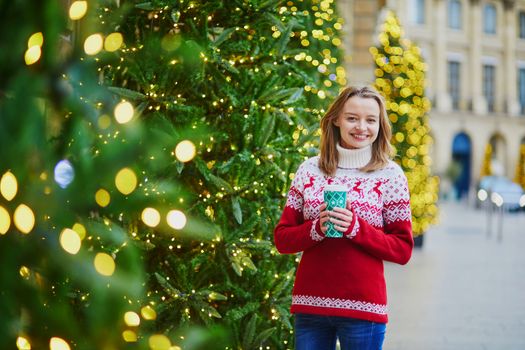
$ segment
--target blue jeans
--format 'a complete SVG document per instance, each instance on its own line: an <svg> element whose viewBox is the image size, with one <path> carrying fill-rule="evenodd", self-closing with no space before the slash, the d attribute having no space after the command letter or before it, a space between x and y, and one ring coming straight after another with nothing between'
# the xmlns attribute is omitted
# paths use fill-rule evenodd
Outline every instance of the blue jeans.
<svg viewBox="0 0 525 350"><path fill-rule="evenodd" d="M386 324L345 317L313 315L314 314L295 314L295 350L336 350L336 340L339 339L341 350L381 350L385 335L386 328Z"/></svg>

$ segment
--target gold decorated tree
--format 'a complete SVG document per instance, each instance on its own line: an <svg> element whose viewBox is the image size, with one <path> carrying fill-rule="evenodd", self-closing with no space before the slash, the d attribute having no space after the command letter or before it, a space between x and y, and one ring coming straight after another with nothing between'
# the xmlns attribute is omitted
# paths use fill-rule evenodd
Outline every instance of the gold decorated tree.
<svg viewBox="0 0 525 350"><path fill-rule="evenodd" d="M375 86L386 98L388 115L393 127L393 137L392 142L396 152L395 160L401 165L408 179L409 188L411 195L411 204L414 236L422 235L432 224L436 223L438 212L437 206L439 179L431 174L432 161L430 155L430 149L433 143L428 120L428 112L431 107L430 101L425 95L425 77L427 65L423 62L419 48L403 37L402 29L398 20L393 12L387 12L378 39L379 43L377 47L369 48L376 66L375 71Z"/></svg>

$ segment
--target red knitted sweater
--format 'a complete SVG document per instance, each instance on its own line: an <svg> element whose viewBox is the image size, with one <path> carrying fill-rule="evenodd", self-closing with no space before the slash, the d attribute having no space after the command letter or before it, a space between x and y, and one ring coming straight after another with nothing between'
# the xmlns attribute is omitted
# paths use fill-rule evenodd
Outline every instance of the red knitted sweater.
<svg viewBox="0 0 525 350"><path fill-rule="evenodd" d="M280 220L274 232L275 243L279 252L287 254L302 252L293 290L291 312L350 317L383 323L387 323L387 297L383 266L384 260L406 265L410 258L413 246L409 194L406 177L400 167L392 161L385 168L369 173L362 172L357 169L348 169L338 168L335 177L327 177L321 171L318 165L319 157L313 157L304 162L297 171L288 194L287 202ZM346 185L354 216L353 222L343 238L325 238L319 226L319 207L323 202L323 189L328 184Z"/></svg>

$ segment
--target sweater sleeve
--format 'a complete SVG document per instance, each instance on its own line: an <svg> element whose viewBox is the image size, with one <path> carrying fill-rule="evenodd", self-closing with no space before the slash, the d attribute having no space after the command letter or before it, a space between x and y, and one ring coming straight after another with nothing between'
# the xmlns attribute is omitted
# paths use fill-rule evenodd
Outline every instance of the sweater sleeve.
<svg viewBox="0 0 525 350"><path fill-rule="evenodd" d="M410 200L408 185L406 177L400 168L397 168L396 173L385 186L383 197L383 211L382 211L384 226L382 229L374 227L365 220L361 218L357 217L351 230L354 234L352 241L368 253L380 259L400 264L406 264L410 259L414 243L413 243L411 219Z"/></svg>
<svg viewBox="0 0 525 350"><path fill-rule="evenodd" d="M299 168L295 176L287 196L287 201L282 214L281 218L274 231L274 239L277 250L281 253L286 254L291 254L303 251L315 245L324 239L324 235L321 230L318 218L311 220L305 220L303 212L304 206L304 178L306 174L303 163Z"/></svg>

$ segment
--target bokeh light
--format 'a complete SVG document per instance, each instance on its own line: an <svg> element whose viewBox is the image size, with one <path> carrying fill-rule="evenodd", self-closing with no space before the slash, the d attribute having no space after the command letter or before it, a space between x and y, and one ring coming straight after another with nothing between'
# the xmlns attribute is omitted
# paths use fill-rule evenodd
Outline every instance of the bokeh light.
<svg viewBox="0 0 525 350"><path fill-rule="evenodd" d="M24 337L20 336L17 339L16 343L18 350L31 350L31 345L28 339Z"/></svg>
<svg viewBox="0 0 525 350"><path fill-rule="evenodd" d="M20 204L16 209L14 213L14 223L18 230L27 235L33 229L35 222L35 217L33 212L26 204Z"/></svg>
<svg viewBox="0 0 525 350"><path fill-rule="evenodd" d="M129 311L124 314L124 320L127 326L131 327L135 327L140 325L140 318L138 314L134 312L130 311Z"/></svg>
<svg viewBox="0 0 525 350"><path fill-rule="evenodd" d="M69 11L69 15L70 19L74 20L78 20L85 16L88 7L87 5L87 1L74 1L71 5Z"/></svg>
<svg viewBox="0 0 525 350"><path fill-rule="evenodd" d="M115 108L114 113L115 118L118 123L123 124L127 123L132 120L132 119L134 115L134 110L133 105L129 102L125 101L121 101Z"/></svg>
<svg viewBox="0 0 525 350"><path fill-rule="evenodd" d="M167 222L169 226L173 228L178 230L182 229L186 225L187 219L184 213L178 210L172 210L168 212L167 217Z"/></svg>
<svg viewBox="0 0 525 350"><path fill-rule="evenodd" d="M155 320L157 316L156 312L151 306L147 305L147 306L142 307L141 312L142 317L146 320Z"/></svg>
<svg viewBox="0 0 525 350"><path fill-rule="evenodd" d="M52 337L50 340L49 347L50 345L50 350L71 350L71 349L68 343L64 340L58 337Z"/></svg>
<svg viewBox="0 0 525 350"><path fill-rule="evenodd" d="M36 45L27 49L25 53L24 58L26 65L31 65L35 63L40 59L41 55L41 47L37 45Z"/></svg>
<svg viewBox="0 0 525 350"><path fill-rule="evenodd" d="M105 207L108 205L109 205L111 199L108 191L104 189L99 189L95 194L95 200L97 204L101 207Z"/></svg>
<svg viewBox="0 0 525 350"><path fill-rule="evenodd" d="M138 339L137 335L134 331L130 330L125 330L124 332L123 330L122 336L125 342L136 342Z"/></svg>
<svg viewBox="0 0 525 350"><path fill-rule="evenodd" d="M62 160L57 163L54 169L54 178L56 183L62 188L66 188L73 180L75 175L73 165L67 160Z"/></svg>
<svg viewBox="0 0 525 350"><path fill-rule="evenodd" d="M118 32L115 32L110 34L105 38L104 45L104 49L109 52L113 52L116 51L122 46L123 42L123 38L122 34Z"/></svg>
<svg viewBox="0 0 525 350"><path fill-rule="evenodd" d="M9 170L8 172L4 173L0 181L0 192L4 198L8 201L10 201L16 196L18 188L18 185L17 180L13 173L12 174Z"/></svg>
<svg viewBox="0 0 525 350"><path fill-rule="evenodd" d="M91 35L87 37L84 43L84 50L86 54L91 55L95 55L99 53L102 50L103 46L103 38L101 34L97 33Z"/></svg>
<svg viewBox="0 0 525 350"><path fill-rule="evenodd" d="M115 178L115 184L117 188L122 194L127 195L133 192L137 185L137 178L134 172L129 168L124 168L118 172Z"/></svg>
<svg viewBox="0 0 525 350"><path fill-rule="evenodd" d="M9 213L4 207L0 206L0 234L6 234L8 231L10 227L11 223L11 221Z"/></svg>
<svg viewBox="0 0 525 350"><path fill-rule="evenodd" d="M43 39L43 34L42 32L38 32L33 34L32 34L28 40L27 48L30 48L34 46L39 46L40 48L43 44L44 38Z"/></svg>
<svg viewBox="0 0 525 350"><path fill-rule="evenodd" d="M82 241L85 237L87 233L86 229L83 225L79 223L75 223L72 228L79 236Z"/></svg>
<svg viewBox="0 0 525 350"><path fill-rule="evenodd" d="M167 336L160 334L156 334L149 337L148 343L151 349L152 350L169 350L171 346L171 342Z"/></svg>
<svg viewBox="0 0 525 350"><path fill-rule="evenodd" d="M148 207L143 210L142 213L141 217L143 222L147 225L151 227L156 227L160 222L161 218L160 213L156 209Z"/></svg>
<svg viewBox="0 0 525 350"><path fill-rule="evenodd" d="M178 160L182 162L187 162L194 158L194 157L196 153L196 148L194 144L190 141L188 140L184 140L177 144L175 151L175 154Z"/></svg>
<svg viewBox="0 0 525 350"><path fill-rule="evenodd" d="M69 253L73 255L77 254L81 247L81 241L80 237L77 232L71 229L67 228L61 232L59 239L61 245L64 250Z"/></svg>
<svg viewBox="0 0 525 350"><path fill-rule="evenodd" d="M105 253L97 253L94 259L94 264L96 271L100 274L106 276L112 276L115 270L115 263L112 257L109 255Z"/></svg>

